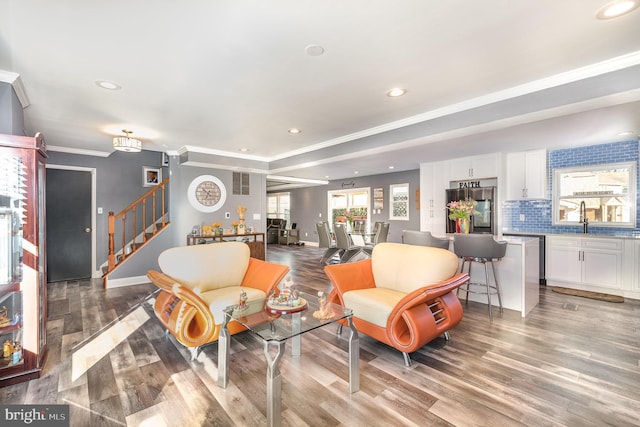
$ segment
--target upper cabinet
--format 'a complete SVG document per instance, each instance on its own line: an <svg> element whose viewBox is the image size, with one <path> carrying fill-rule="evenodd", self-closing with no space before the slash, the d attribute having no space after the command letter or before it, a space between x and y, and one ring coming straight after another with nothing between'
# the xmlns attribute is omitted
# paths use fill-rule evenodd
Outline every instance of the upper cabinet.
<svg viewBox="0 0 640 427"><path fill-rule="evenodd" d="M420 208L421 220L420 229L423 231L429 231L436 235L441 236L446 233L446 225L447 215L445 191L449 184L446 173L447 169L447 162L436 162L421 164L420 173Z"/></svg>
<svg viewBox="0 0 640 427"><path fill-rule="evenodd" d="M473 179L494 178L499 175L500 159L499 154L495 154L481 155L477 156L460 158L449 161L449 180L454 181Z"/></svg>
<svg viewBox="0 0 640 427"><path fill-rule="evenodd" d="M512 200L547 199L547 151L543 149L523 152L509 153L506 156L506 200Z"/></svg>

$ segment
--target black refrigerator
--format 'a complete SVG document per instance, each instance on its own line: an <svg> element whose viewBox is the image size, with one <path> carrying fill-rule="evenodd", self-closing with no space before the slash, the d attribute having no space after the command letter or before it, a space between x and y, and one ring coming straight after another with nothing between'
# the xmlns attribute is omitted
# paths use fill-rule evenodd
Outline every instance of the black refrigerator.
<svg viewBox="0 0 640 427"><path fill-rule="evenodd" d="M495 208L495 199L496 187L478 187L474 188L459 188L446 190L446 203L453 201L472 199L477 202L476 212L470 220L470 233L482 233L495 234L496 229L494 212ZM447 233L454 233L456 229L455 221L447 218Z"/></svg>

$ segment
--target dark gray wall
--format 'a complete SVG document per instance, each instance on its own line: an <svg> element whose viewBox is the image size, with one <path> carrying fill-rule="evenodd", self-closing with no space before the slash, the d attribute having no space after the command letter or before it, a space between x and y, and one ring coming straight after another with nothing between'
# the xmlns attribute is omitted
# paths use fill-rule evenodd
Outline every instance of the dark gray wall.
<svg viewBox="0 0 640 427"><path fill-rule="evenodd" d="M24 136L24 119L22 106L14 91L12 86L8 83L0 82L0 133Z"/></svg>
<svg viewBox="0 0 640 427"><path fill-rule="evenodd" d="M301 240L312 242L318 242L315 224L318 220L327 220L328 211L327 192L341 189L370 187L371 197L373 197L373 188L384 188L384 209L378 214L371 214L371 222L382 221L390 223L388 241L401 242L402 230L419 230L420 223L419 212L416 201L416 192L419 188L419 169L410 171L398 172L331 181L328 185L293 189L289 191L291 195L291 222L296 222L300 231ZM409 221L389 220L389 185L401 183L409 183Z"/></svg>
<svg viewBox="0 0 640 427"><path fill-rule="evenodd" d="M148 166L161 167L162 153L144 150L139 153L128 153L116 151L108 157L102 157L82 155L50 151L47 165L58 165L96 168L96 207L102 207L103 213L96 216L96 262L98 267L108 259L108 211L118 213L152 188L144 187L142 183L142 166ZM164 167L161 175L164 180L168 175L168 168ZM167 205L169 201L167 197Z"/></svg>

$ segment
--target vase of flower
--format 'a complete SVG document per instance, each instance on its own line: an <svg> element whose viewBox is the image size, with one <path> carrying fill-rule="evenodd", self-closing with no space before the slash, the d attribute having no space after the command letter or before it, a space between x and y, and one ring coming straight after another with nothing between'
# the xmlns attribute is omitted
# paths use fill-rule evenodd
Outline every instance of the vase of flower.
<svg viewBox="0 0 640 427"><path fill-rule="evenodd" d="M466 218L456 218L456 233L465 234L469 233L470 224L470 220Z"/></svg>
<svg viewBox="0 0 640 427"><path fill-rule="evenodd" d="M453 201L448 203L447 208L449 211L449 219L456 221L456 233L467 234L470 230L470 217L476 213L477 202L472 199L465 199L467 200Z"/></svg>

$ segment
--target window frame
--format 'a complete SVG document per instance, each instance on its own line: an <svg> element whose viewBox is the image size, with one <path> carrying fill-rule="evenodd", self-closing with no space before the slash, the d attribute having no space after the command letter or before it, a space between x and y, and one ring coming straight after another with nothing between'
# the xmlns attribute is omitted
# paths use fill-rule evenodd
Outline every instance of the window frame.
<svg viewBox="0 0 640 427"><path fill-rule="evenodd" d="M578 197L582 197L586 200L590 198L601 198L604 196L595 194L591 196L587 195L582 196L568 195L564 195L560 194L561 183L560 178L561 174L579 172L597 172L606 170L628 168L629 172L628 192L620 195L613 195L617 197L627 198L630 208L629 217L631 221L623 222L615 222L589 221L589 226L600 227L631 228L636 228L637 206L637 188L636 190L637 177L636 162L617 162L615 163L597 164L585 166L554 168L553 173L552 223L553 226L583 226L579 221L560 220L560 202L564 199L574 199Z"/></svg>
<svg viewBox="0 0 640 427"><path fill-rule="evenodd" d="M290 220L291 212L291 192L278 192L276 193L271 193L267 194L267 218L279 218L287 220L286 224L291 224ZM268 199L273 197L277 198L276 199L276 209L277 211L273 217L274 213L269 211L270 204ZM288 200L288 209L282 207L283 203L280 200L285 198L289 199Z"/></svg>
<svg viewBox="0 0 640 427"><path fill-rule="evenodd" d="M359 188L332 190L327 191L327 220L333 228L333 212L334 208L332 204L332 199L334 195L345 195L347 202L345 208L347 210L357 209L361 208L366 209L366 224L370 224L371 218L371 187L363 187ZM349 202L353 199L353 194L360 194L358 193L366 194L367 201L365 205L353 205ZM342 208L335 208L336 210L340 210Z"/></svg>
<svg viewBox="0 0 640 427"><path fill-rule="evenodd" d="M389 187L389 220L400 220L409 221L410 205L410 183L402 183L400 184L391 184ZM394 188L406 188L406 200L396 200L394 197ZM406 209L406 216L398 216L394 215L394 204L404 204Z"/></svg>

